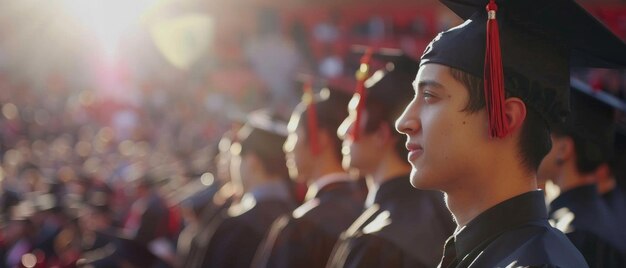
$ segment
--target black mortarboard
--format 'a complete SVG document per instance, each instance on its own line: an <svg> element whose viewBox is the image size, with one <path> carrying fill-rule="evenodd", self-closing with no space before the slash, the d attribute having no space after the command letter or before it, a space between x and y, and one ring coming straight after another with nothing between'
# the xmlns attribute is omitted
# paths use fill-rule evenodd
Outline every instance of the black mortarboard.
<svg viewBox="0 0 626 268"><path fill-rule="evenodd" d="M357 110L357 117L355 125L360 125L360 120L362 112L367 103L375 102L382 106L383 110L388 112L389 116L394 117L385 119L395 120L402 112L404 108L411 100L414 94L414 90L412 85L419 68L419 63L398 49L379 49L375 51L366 48L358 47L354 47L356 52L364 55L361 61L361 66L357 74L357 89L354 97L350 104L350 108ZM380 66L380 69L370 73L371 66ZM352 128L356 131L352 133L354 140L358 138L356 128Z"/></svg>
<svg viewBox="0 0 626 268"><path fill-rule="evenodd" d="M550 123L559 122L568 112L569 66L583 67L618 68L626 66L626 45L591 15L572 0L505 0L495 1L483 0L441 0L444 4L466 21L462 24L438 35L425 50L420 65L436 63L455 68L484 79L487 105L490 117L490 124L493 130L492 114L500 114L495 106L502 101L490 101L490 95L505 97L496 92L490 88L500 88L498 81L502 81L508 95L521 97L526 104L536 110ZM488 19L487 4L497 9L496 20ZM502 137L507 134L495 134L491 135ZM501 63L497 59L501 50ZM487 24L491 29L487 31Z"/></svg>
<svg viewBox="0 0 626 268"><path fill-rule="evenodd" d="M213 173L207 172L201 175L199 179L195 180L189 182L184 185L180 186L175 190L170 193L166 198L172 202L178 204L188 200L192 199L200 193L202 193L209 188L215 189L217 185L214 185L215 179Z"/></svg>
<svg viewBox="0 0 626 268"><path fill-rule="evenodd" d="M346 91L328 85L324 80L316 79L312 76L300 75L297 83L302 90L302 101L295 107L290 122L289 120L288 131L295 131L301 121L306 121L308 133L307 134L309 141L311 152L317 155L320 151L318 141L317 132L320 127L328 127L331 125L336 128L331 130L333 134L347 115L346 106L350 97ZM307 116L304 120L302 116Z"/></svg>
<svg viewBox="0 0 626 268"><path fill-rule="evenodd" d="M271 111L265 109L261 109L252 112L248 115L247 120L243 127L238 131L237 136L237 141L243 141L250 138L256 134L256 132L262 133L269 136L286 137L287 135L285 120L278 115L271 112Z"/></svg>
<svg viewBox="0 0 626 268"><path fill-rule="evenodd" d="M281 149L287 134L287 125L284 119L273 113L268 110L262 109L253 112L249 114L247 121L240 130L236 133L236 139L241 146L241 150L244 151L250 147L254 147L256 151L263 154L274 155L276 150L282 153Z"/></svg>
<svg viewBox="0 0 626 268"><path fill-rule="evenodd" d="M287 129L287 124L284 119L268 110L263 109L252 112L248 117L248 120L241 129L237 132L236 137L238 143L231 145L231 152L235 155L243 155L249 152L254 152L262 161L267 169L271 169L271 172L278 174L287 176L287 169L285 163L285 155L282 148L288 134Z"/></svg>

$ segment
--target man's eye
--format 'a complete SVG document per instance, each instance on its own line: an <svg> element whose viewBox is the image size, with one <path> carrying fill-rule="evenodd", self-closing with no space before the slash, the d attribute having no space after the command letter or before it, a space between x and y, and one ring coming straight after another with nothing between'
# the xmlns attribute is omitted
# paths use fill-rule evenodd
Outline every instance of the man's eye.
<svg viewBox="0 0 626 268"><path fill-rule="evenodd" d="M422 93L422 97L426 100L430 100L435 97L434 95L429 92L426 91Z"/></svg>

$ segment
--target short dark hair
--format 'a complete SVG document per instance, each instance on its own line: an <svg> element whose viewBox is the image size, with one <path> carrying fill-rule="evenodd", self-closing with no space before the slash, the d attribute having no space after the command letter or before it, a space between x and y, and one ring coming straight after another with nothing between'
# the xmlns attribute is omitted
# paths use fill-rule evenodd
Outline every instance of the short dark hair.
<svg viewBox="0 0 626 268"><path fill-rule="evenodd" d="M363 83L367 91L365 103L365 109L368 115L365 125L365 132L370 133L374 132L382 126L386 126L390 131L395 143L394 148L397 156L405 160L409 151L405 148L406 137L395 129L395 123L404 111L404 108L410 103L414 96L414 89L412 84L419 69L419 63L407 55L402 53L396 55L386 54L383 52L377 56L381 62L377 63L384 63L384 67L376 71Z"/></svg>
<svg viewBox="0 0 626 268"><path fill-rule="evenodd" d="M404 103L398 103L393 106L385 105L384 103L368 98L366 102L365 108L368 112L368 119L365 126L365 133L371 133L375 131L383 124L388 126L392 134L396 139L395 150L398 156L403 159L408 155L408 149L406 148L404 134L395 131L395 121L399 118L403 111L410 101L410 98Z"/></svg>
<svg viewBox="0 0 626 268"><path fill-rule="evenodd" d="M576 165L579 172L584 174L588 174L594 171L602 164L609 162L615 151L615 110L607 104L573 88L570 92L570 102L571 112L564 121L557 124L553 127L553 135L560 137L570 137L574 143L574 149L576 153Z"/></svg>
<svg viewBox="0 0 626 268"><path fill-rule="evenodd" d="M253 153L257 155L262 165L269 174L278 175L282 177L288 177L288 171L287 171L285 155L282 149L283 144L286 138L280 135L260 129L254 128L249 136L239 141L241 148L240 155L242 156L248 153Z"/></svg>
<svg viewBox="0 0 626 268"><path fill-rule="evenodd" d="M317 121L317 126L319 130L326 131L332 139L332 142L335 149L335 154L340 160L342 157L341 149L342 147L342 141L336 133L339 127L343 121L348 115L347 107L351 97L348 93L341 92L336 88L329 93L331 94L327 99L315 102L315 106ZM296 111L300 115L299 126L304 128L306 135L305 137L298 137L301 138L308 139L309 133L308 117L307 114L310 110L310 106L301 103Z"/></svg>
<svg viewBox="0 0 626 268"><path fill-rule="evenodd" d="M537 110L525 102L527 112L525 120L522 126L520 138L518 144L520 158L524 166L529 170L536 172L541 162L551 149L550 129L548 124ZM453 77L468 89L469 96L468 105L462 110L469 113L474 113L486 107L484 92L484 83L482 79L463 71L450 67L450 72ZM505 93L507 98L512 97L521 97L513 92L505 88Z"/></svg>
<svg viewBox="0 0 626 268"><path fill-rule="evenodd" d="M611 155L606 152L608 151L599 144L588 139L578 134L569 127L564 124L557 124L553 129L553 134L558 137L570 137L572 140L574 145L574 149L576 153L576 166L578 171L583 174L589 174L596 170L601 164L610 162Z"/></svg>

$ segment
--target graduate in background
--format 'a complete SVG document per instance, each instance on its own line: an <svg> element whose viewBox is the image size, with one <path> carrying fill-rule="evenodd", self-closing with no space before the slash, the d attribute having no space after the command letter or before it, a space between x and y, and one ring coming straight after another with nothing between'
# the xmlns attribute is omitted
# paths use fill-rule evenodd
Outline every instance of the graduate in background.
<svg viewBox="0 0 626 268"><path fill-rule="evenodd" d="M412 165L411 183L419 189L436 189L445 192L447 204L458 225L455 234L447 240L440 267L503 267L534 266L587 267L583 257L564 234L549 225L543 192L538 191L536 176L538 167L551 145L549 129L551 125L562 120L569 110L570 66L615 68L626 65L626 47L623 42L573 1L508 0L504 1L473 0L467 1L448 0L442 2L463 19L464 23L439 34L427 47L421 59L419 72L415 79L415 96L395 126L408 137L409 161Z"/></svg>
<svg viewBox="0 0 626 268"><path fill-rule="evenodd" d="M216 174L215 178L220 187L213 197L198 214L197 225L198 231L191 240L188 250L180 261L180 266L186 268L200 267L205 258L209 243L216 229L221 221L221 216L231 205L239 202L243 193L240 185L232 180L230 169L231 160L232 156L230 150L233 143L236 138L236 132L241 127L237 125L231 130L224 133L218 144L218 152L214 160L216 165Z"/></svg>
<svg viewBox="0 0 626 268"><path fill-rule="evenodd" d="M327 267L435 267L441 257L441 248L454 227L450 214L445 207L441 192L414 189L409 182L410 165L406 161L407 151L404 146L405 140L394 128L394 123L413 94L411 83L417 71L417 63L406 55L397 50L382 50L371 55L366 51L363 58L357 91L350 104L349 115L338 130L340 136L343 140L344 168L355 168L370 181L370 187L366 202L366 209L342 235L334 248L328 263ZM375 72L369 78L369 59L370 55L374 64L378 61L384 67Z"/></svg>
<svg viewBox="0 0 626 268"><path fill-rule="evenodd" d="M287 134L286 125L266 111L258 111L251 114L248 121L237 133L237 143L231 144L231 175L234 182L240 185L243 190L244 194L239 202L220 212L206 228L215 229L210 238L201 267L250 267L255 252L274 220L283 214L291 212L295 207L293 188L285 164L285 156L282 150Z"/></svg>
<svg viewBox="0 0 626 268"><path fill-rule="evenodd" d="M564 123L558 124L552 128L552 148L539 167L538 175L540 180L551 180L561 193L550 204L549 216L554 222L555 227L564 232L576 247L580 250L590 267L624 267L622 254L626 251L626 236L616 214L611 211L598 192L597 185L599 173L608 172L608 163L614 153L614 136L615 130L613 113L614 109L606 104L576 89L572 89L570 97L572 111ZM547 191L554 191L556 188L547 188ZM548 196L557 194L547 192Z"/></svg>
<svg viewBox="0 0 626 268"><path fill-rule="evenodd" d="M349 94L336 90L322 89L318 96L314 95L311 83L307 81L304 86L305 90L302 102L296 106L288 126L289 135L284 145L291 178L308 184L307 201L291 213L276 220L256 255L253 267L324 267L340 233L347 229L362 211L366 192L342 167L341 141L336 134L338 127L347 115L346 107L350 98Z"/></svg>

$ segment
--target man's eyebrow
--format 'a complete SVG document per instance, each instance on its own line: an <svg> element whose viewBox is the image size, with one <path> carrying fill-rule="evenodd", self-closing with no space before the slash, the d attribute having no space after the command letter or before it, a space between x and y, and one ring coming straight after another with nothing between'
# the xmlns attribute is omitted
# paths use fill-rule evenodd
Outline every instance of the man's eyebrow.
<svg viewBox="0 0 626 268"><path fill-rule="evenodd" d="M426 87L443 88L443 85L438 82L434 80L423 80L419 81L415 80L412 84L414 89L417 90Z"/></svg>

